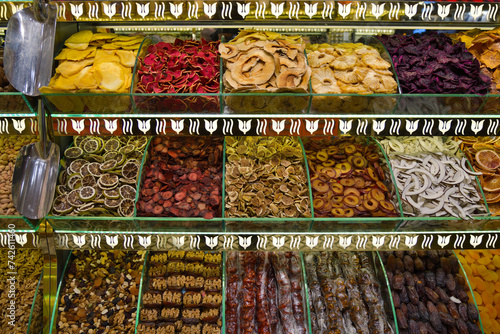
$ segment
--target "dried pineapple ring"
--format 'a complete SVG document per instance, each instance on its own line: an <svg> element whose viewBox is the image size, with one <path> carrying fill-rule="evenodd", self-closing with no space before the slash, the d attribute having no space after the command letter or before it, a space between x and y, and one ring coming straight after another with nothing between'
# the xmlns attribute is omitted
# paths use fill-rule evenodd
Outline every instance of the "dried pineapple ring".
<svg viewBox="0 0 500 334"><path fill-rule="evenodd" d="M396 92L397 86L396 81L391 77L380 75L374 72L375 71L370 71L365 77L362 82L364 86L370 89L376 93L392 93Z"/></svg>
<svg viewBox="0 0 500 334"><path fill-rule="evenodd" d="M391 67L390 63L389 63L380 57L380 55L370 54L365 54L361 58L364 64L369 67L374 69L385 70L389 69Z"/></svg>
<svg viewBox="0 0 500 334"><path fill-rule="evenodd" d="M341 91L334 76L334 72L330 68L326 67L325 68L315 69L312 70L311 80L312 88L315 93L324 94L329 94L333 93L336 94L341 93Z"/></svg>
<svg viewBox="0 0 500 334"><path fill-rule="evenodd" d="M344 55L337 58L330 64L335 70L342 70L340 71L350 70L354 68L357 62L357 56L352 54L350 55Z"/></svg>
<svg viewBox="0 0 500 334"><path fill-rule="evenodd" d="M335 58L335 57L331 55L322 52L316 51L313 52L308 54L308 59L310 66L315 67L319 67L323 65L329 64L336 59Z"/></svg>
<svg viewBox="0 0 500 334"><path fill-rule="evenodd" d="M95 66L95 76L99 84L99 88L108 91L118 91L123 85L125 80L123 71L121 66L116 63L112 62L105 62Z"/></svg>

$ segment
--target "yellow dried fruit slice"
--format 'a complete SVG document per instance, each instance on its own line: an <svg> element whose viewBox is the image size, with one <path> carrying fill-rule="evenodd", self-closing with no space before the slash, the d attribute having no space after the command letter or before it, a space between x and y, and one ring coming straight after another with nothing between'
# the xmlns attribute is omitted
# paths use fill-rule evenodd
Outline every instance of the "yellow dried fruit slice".
<svg viewBox="0 0 500 334"><path fill-rule="evenodd" d="M90 66L86 66L81 72L77 74L75 79L74 82L75 86L79 89L94 89L98 87L98 84L94 76L94 71L92 67Z"/></svg>
<svg viewBox="0 0 500 334"><path fill-rule="evenodd" d="M78 50L85 50L89 45L89 43L65 43L66 46L71 49Z"/></svg>
<svg viewBox="0 0 500 334"><path fill-rule="evenodd" d="M126 93L130 88L132 80L133 75L132 72L128 72L130 73L124 73L124 82L122 86L118 89L117 93Z"/></svg>
<svg viewBox="0 0 500 334"><path fill-rule="evenodd" d="M65 60L67 59L66 56L68 52L69 51L73 49L65 48L63 49L62 49L60 53L53 59L56 60Z"/></svg>
<svg viewBox="0 0 500 334"><path fill-rule="evenodd" d="M113 42L119 42L130 41L138 38L139 37L143 38L143 37L136 35L134 36L120 35L113 39Z"/></svg>
<svg viewBox="0 0 500 334"><path fill-rule="evenodd" d="M66 53L66 58L67 60L78 61L82 60L86 58L89 58L94 56L96 52L96 47L88 47L87 49L83 50L77 50L69 49Z"/></svg>
<svg viewBox="0 0 500 334"><path fill-rule="evenodd" d="M132 68L135 64L136 56L134 52L133 51L119 50L117 52L116 50L116 55L119 57L120 61L121 64L126 67Z"/></svg>
<svg viewBox="0 0 500 334"><path fill-rule="evenodd" d="M138 37L132 40L128 41L119 41L113 40L113 42L112 43L117 45L121 47L126 46L128 46L136 44L142 42L142 41L144 38L140 36L138 36Z"/></svg>
<svg viewBox="0 0 500 334"><path fill-rule="evenodd" d="M120 48L120 46L119 46L114 43L108 43L103 45L102 44L102 49L109 50L115 50Z"/></svg>
<svg viewBox="0 0 500 334"><path fill-rule="evenodd" d="M134 50L132 51L137 52L140 47L140 46L142 42L140 43L127 46L123 46L122 49L127 50Z"/></svg>
<svg viewBox="0 0 500 334"><path fill-rule="evenodd" d="M56 69L56 73L60 73L62 75L66 77L70 77L70 76L78 73L84 68L89 65L91 65L94 61L94 59L83 59L85 60L77 61L68 61L70 60L65 61L59 65Z"/></svg>
<svg viewBox="0 0 500 334"><path fill-rule="evenodd" d="M488 171L494 171L500 167L500 158L498 154L494 151L490 150L482 150L477 152L475 156L476 162L480 168L481 168ZM490 191L492 190L488 190L486 191Z"/></svg>
<svg viewBox="0 0 500 334"><path fill-rule="evenodd" d="M89 43L91 40L93 35L92 31L88 30L83 30L74 34L68 38L65 42L65 44L70 43Z"/></svg>
<svg viewBox="0 0 500 334"><path fill-rule="evenodd" d="M54 82L52 86L53 88L63 90L73 90L77 89L77 88L74 83L75 79L75 75L70 76L66 77L62 75L57 75L57 77Z"/></svg>
<svg viewBox="0 0 500 334"><path fill-rule="evenodd" d="M102 63L113 62L119 63L120 62L120 58L114 54L117 52L114 50L97 50L96 55L94 61L94 66L96 66Z"/></svg>
<svg viewBox="0 0 500 334"><path fill-rule="evenodd" d="M109 62L105 63L102 63L96 66L95 67L95 76L99 84L99 88L108 91L117 91L121 88L125 81L125 77L121 66L113 62Z"/></svg>
<svg viewBox="0 0 500 334"><path fill-rule="evenodd" d="M328 67L316 69L312 69L311 82L314 93L323 94L337 94L341 93L340 89L338 86L337 81L334 76L334 72Z"/></svg>
<svg viewBox="0 0 500 334"><path fill-rule="evenodd" d="M99 32L93 34L91 40L89 41L96 41L112 39L116 38L118 35L114 33L99 33Z"/></svg>

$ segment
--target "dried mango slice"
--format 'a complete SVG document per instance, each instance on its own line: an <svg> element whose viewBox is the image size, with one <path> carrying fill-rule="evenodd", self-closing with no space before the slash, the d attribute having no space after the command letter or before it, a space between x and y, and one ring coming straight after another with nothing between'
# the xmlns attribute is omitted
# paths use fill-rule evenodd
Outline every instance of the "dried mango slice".
<svg viewBox="0 0 500 334"><path fill-rule="evenodd" d="M50 102L54 104L58 110L65 112L72 112L79 113L83 112L84 108L84 104L82 100L79 96L75 95L67 96L52 96L48 95L50 96L46 96ZM50 94L65 93L65 90L60 90L47 87L41 87L39 91L43 94Z"/></svg>
<svg viewBox="0 0 500 334"><path fill-rule="evenodd" d="M94 76L94 72L93 67L89 66L84 68L81 72L77 74L75 79L74 82L75 86L79 89L94 89L98 87L98 85L97 81Z"/></svg>
<svg viewBox="0 0 500 334"><path fill-rule="evenodd" d="M132 68L135 64L136 56L134 52L132 51L118 50L120 51L116 51L116 55L119 57L120 61L120 62L123 66Z"/></svg>
<svg viewBox="0 0 500 334"><path fill-rule="evenodd" d="M66 43L65 45L69 48L71 49L80 50L85 50L89 45L89 43Z"/></svg>
<svg viewBox="0 0 500 334"><path fill-rule="evenodd" d="M56 69L56 73L60 73L62 75L66 77L70 77L72 75L76 74L82 70L85 67L92 64L94 61L94 59L83 59L85 60L77 61L70 61L68 60L61 63Z"/></svg>
<svg viewBox="0 0 500 334"><path fill-rule="evenodd" d="M90 42L93 34L91 31L87 30L83 30L74 34L65 41L65 44L68 48L80 50L85 50Z"/></svg>
<svg viewBox="0 0 500 334"><path fill-rule="evenodd" d="M68 48L63 48L65 49L62 49L60 53L53 59L56 60L65 60L67 59L67 55L68 51L72 50Z"/></svg>
<svg viewBox="0 0 500 334"><path fill-rule="evenodd" d="M124 73L125 79L123 84L117 92L118 93L126 93L129 91L132 81L132 76L133 78L132 72L128 72L130 73Z"/></svg>
<svg viewBox="0 0 500 334"><path fill-rule="evenodd" d="M113 42L126 41L128 41L133 40L138 38L138 35L132 36L131 36L120 35L113 39ZM143 38L142 36L141 39Z"/></svg>
<svg viewBox="0 0 500 334"><path fill-rule="evenodd" d="M114 50L98 50L95 57L94 64L96 66L102 63L109 62L115 62L120 63L120 58L114 54L117 52Z"/></svg>
<svg viewBox="0 0 500 334"><path fill-rule="evenodd" d="M125 78L124 74L120 65L114 62L103 62L95 67L95 76L99 84L99 88L100 88L106 91L111 91L115 92L119 90L122 86L124 84Z"/></svg>
<svg viewBox="0 0 500 334"><path fill-rule="evenodd" d="M113 40L113 42L112 43L117 45L121 47L126 46L133 45L142 42L142 40L145 38L141 37L138 37L138 38L128 41L119 41Z"/></svg>
<svg viewBox="0 0 500 334"><path fill-rule="evenodd" d="M74 75L67 77L66 77L62 75L58 75L56 79L52 87L52 88L56 89L65 90L74 90L77 88L74 83L75 79Z"/></svg>
<svg viewBox="0 0 500 334"><path fill-rule="evenodd" d="M69 49L66 53L66 58L67 60L78 61L95 56L96 51L96 47L90 47L85 50L79 50Z"/></svg>
<svg viewBox="0 0 500 334"><path fill-rule="evenodd" d="M136 52L138 51L141 45L141 43L137 43L139 44L135 44L127 46L123 46L122 49L127 50L134 50Z"/></svg>
<svg viewBox="0 0 500 334"><path fill-rule="evenodd" d="M108 43L103 45L102 44L102 49L107 50L115 50L120 48L120 46L119 46L114 43Z"/></svg>
<svg viewBox="0 0 500 334"><path fill-rule="evenodd" d="M108 40L108 39L110 40L115 38L119 36L118 35L114 33L99 33L99 32L93 34L91 40L90 40L91 42L95 41Z"/></svg>

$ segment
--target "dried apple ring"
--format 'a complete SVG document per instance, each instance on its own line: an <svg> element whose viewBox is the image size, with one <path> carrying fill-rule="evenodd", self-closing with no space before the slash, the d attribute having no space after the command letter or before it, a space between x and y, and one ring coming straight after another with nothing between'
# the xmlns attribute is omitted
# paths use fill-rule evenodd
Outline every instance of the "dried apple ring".
<svg viewBox="0 0 500 334"><path fill-rule="evenodd" d="M342 174L347 174L351 172L352 171L352 167L350 163L346 162L338 164L335 167L340 169Z"/></svg>
<svg viewBox="0 0 500 334"><path fill-rule="evenodd" d="M371 162L375 162L379 161L380 157L379 157L378 153L371 153L367 155L366 154L366 159Z"/></svg>
<svg viewBox="0 0 500 334"><path fill-rule="evenodd" d="M260 85L268 82L275 73L275 64L274 57L261 49L254 49L245 54L240 54L239 58L234 62L231 68L231 77L241 85ZM253 71L244 73L242 71L246 68L245 64L255 62L263 64L262 68L256 66L252 66Z"/></svg>
<svg viewBox="0 0 500 334"><path fill-rule="evenodd" d="M318 179L321 181L326 183L327 182L331 179L330 178L327 173L322 172L318 174Z"/></svg>
<svg viewBox="0 0 500 334"><path fill-rule="evenodd" d="M336 217L343 217L345 214L345 210L341 208L335 208L331 210L331 214Z"/></svg>
<svg viewBox="0 0 500 334"><path fill-rule="evenodd" d="M343 199L343 196L337 195L338 196L334 196L330 199L334 202L333 203L339 204L337 203L342 203Z"/></svg>
<svg viewBox="0 0 500 334"><path fill-rule="evenodd" d="M344 189L344 196L353 195L360 197L361 195L359 190L355 188L351 187Z"/></svg>
<svg viewBox="0 0 500 334"><path fill-rule="evenodd" d="M368 175L372 180L377 181L379 180L378 176L376 174L375 170L373 168L369 167L365 169L367 170L366 171Z"/></svg>
<svg viewBox="0 0 500 334"><path fill-rule="evenodd" d="M366 167L368 164L367 160L364 157L360 156L354 156L353 154L351 162L352 163L354 167L359 168L361 169Z"/></svg>
<svg viewBox="0 0 500 334"><path fill-rule="evenodd" d="M326 167L330 167L334 165L335 165L336 162L333 160L329 160L322 163L322 165Z"/></svg>
<svg viewBox="0 0 500 334"><path fill-rule="evenodd" d="M376 200L380 202L380 201L385 200L385 194L380 189L376 188L372 188L372 190L370 192L371 197Z"/></svg>
<svg viewBox="0 0 500 334"><path fill-rule="evenodd" d="M329 189L329 185L326 183L318 179L317 179L312 182L312 188L318 192L322 193L326 193Z"/></svg>
<svg viewBox="0 0 500 334"><path fill-rule="evenodd" d="M384 183L380 181L377 181L376 184L382 191L388 192L388 189Z"/></svg>
<svg viewBox="0 0 500 334"><path fill-rule="evenodd" d="M344 149L344 152L349 155L350 155L356 152L356 148L355 146L351 144L352 145L346 145Z"/></svg>
<svg viewBox="0 0 500 334"><path fill-rule="evenodd" d="M340 183L334 183L330 186L333 192L333 193L338 195L343 194L344 188Z"/></svg>
<svg viewBox="0 0 500 334"><path fill-rule="evenodd" d="M379 202L381 210L382 210L387 213L394 212L395 210L394 205L388 201L387 200L383 200Z"/></svg>
<svg viewBox="0 0 500 334"><path fill-rule="evenodd" d="M339 182L345 187L350 187L354 186L355 182L354 178L343 178L342 180L341 178Z"/></svg>
<svg viewBox="0 0 500 334"><path fill-rule="evenodd" d="M349 218L354 216L354 210L351 208L346 208L344 211L344 213L345 217Z"/></svg>
<svg viewBox="0 0 500 334"><path fill-rule="evenodd" d="M325 203L326 202L322 199L318 199L318 198L313 200L313 206L314 210L320 210L324 207Z"/></svg>
<svg viewBox="0 0 500 334"><path fill-rule="evenodd" d="M328 152L327 154L326 150L322 150L316 153L316 158L320 161L324 162L328 160Z"/></svg>
<svg viewBox="0 0 500 334"><path fill-rule="evenodd" d="M379 206L379 202L377 200L373 199L368 199L364 201L363 202L363 207L367 209L369 211L373 211L377 210Z"/></svg>
<svg viewBox="0 0 500 334"><path fill-rule="evenodd" d="M355 207L360 204L360 199L358 196L352 195L347 195L349 196L344 196L343 202L346 206L351 207Z"/></svg>

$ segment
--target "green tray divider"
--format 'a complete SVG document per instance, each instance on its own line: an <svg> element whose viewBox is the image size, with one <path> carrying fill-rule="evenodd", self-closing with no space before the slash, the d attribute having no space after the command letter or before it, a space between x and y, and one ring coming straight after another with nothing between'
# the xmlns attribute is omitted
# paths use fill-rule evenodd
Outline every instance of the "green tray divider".
<svg viewBox="0 0 500 334"><path fill-rule="evenodd" d="M73 259L73 250L70 255L68 257L64 266L60 280L57 290L56 298L54 304L52 312L52 316L50 320L50 331L48 332L52 333L56 332L59 313L58 310L58 306L61 292L63 285L65 281L66 273Z"/></svg>
<svg viewBox="0 0 500 334"><path fill-rule="evenodd" d="M226 153L226 140L224 135L223 146L223 153L222 151L223 156L223 160L222 179L222 188L221 201L222 209L221 207L222 227L222 232L226 232L226 228L225 209L225 203L226 193L225 189L226 171L226 158L227 160ZM222 106L222 101L221 104Z"/></svg>
<svg viewBox="0 0 500 334"><path fill-rule="evenodd" d="M132 77L132 81L130 87L129 93L132 101L131 100L132 105L132 109L136 114L139 113L137 107L135 100L133 97L136 88L136 84L138 79L138 74L139 60L143 55L144 57L143 51L151 44L151 40L149 37L145 37L147 38L144 38L137 53L135 63L133 68Z"/></svg>
<svg viewBox="0 0 500 334"><path fill-rule="evenodd" d="M143 155L139 172L136 185L136 190L137 188L136 194L134 212L133 217L136 218L137 216L137 203L139 199L140 196L139 191L142 184L143 178L143 174L146 162L148 161L149 156L149 152L151 143L155 137L151 137L146 145L145 150ZM136 224L139 231L141 230L136 221Z"/></svg>
<svg viewBox="0 0 500 334"><path fill-rule="evenodd" d="M36 304L36 300L38 295L38 293L44 293L40 290L40 286L43 281L43 270L42 270L36 289L31 308L29 319L28 321L27 334L31 334L31 328L33 316L38 316L34 314ZM43 296L42 298L42 306L43 304Z"/></svg>
<svg viewBox="0 0 500 334"><path fill-rule="evenodd" d="M385 286L387 287L388 295L388 299L390 302L390 310L392 310L392 317L393 323L390 324L394 326L394 333L397 334L399 333L399 328L398 328L396 312L392 297L392 292L391 287L388 280L386 271L379 251L376 251L373 257L374 267L375 273L380 280L380 276L383 275L385 282ZM381 272L377 271L381 270Z"/></svg>
<svg viewBox="0 0 500 334"><path fill-rule="evenodd" d="M481 317L475 297L473 293L473 290L471 286L467 275L463 267L461 262L460 262L456 253L453 249L453 253L457 260L459 264L460 268L460 273L464 278L471 293L472 300L475 307L478 312L479 316L479 320L477 324L483 334L485 334L482 323Z"/></svg>
<svg viewBox="0 0 500 334"><path fill-rule="evenodd" d="M147 273L146 269L149 263L148 260L150 251L146 251L144 258L143 267L141 276L141 280L139 289L139 293L137 303L136 314L135 333L138 333L138 327L140 319L140 312L142 308L142 299L143 293L144 283L146 280L146 273Z"/></svg>
<svg viewBox="0 0 500 334"><path fill-rule="evenodd" d="M305 150L304 144L301 137L299 137L299 142L301 146L302 150L305 167L305 170L307 178L309 195L310 201L311 217L311 221L309 229L309 232L311 232L313 228L314 222L314 214L313 197L311 183L310 174L307 157ZM302 259L302 254L301 257Z"/></svg>
<svg viewBox="0 0 500 334"><path fill-rule="evenodd" d="M307 315L307 319L308 333L313 333L312 329L311 314L311 304L309 298L309 288L308 286L306 272L305 267L305 263L303 255L304 252L301 251L299 255L300 255L301 264L302 268L302 279L304 283L305 293L305 302Z"/></svg>
<svg viewBox="0 0 500 334"><path fill-rule="evenodd" d="M225 327L226 325L225 316L226 296L226 259L226 253L228 252L224 251L222 253L222 270L221 277L222 289L221 294L222 292L222 297L221 312L220 312L222 320L221 333L224 334L226 333Z"/></svg>

